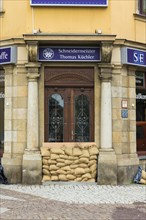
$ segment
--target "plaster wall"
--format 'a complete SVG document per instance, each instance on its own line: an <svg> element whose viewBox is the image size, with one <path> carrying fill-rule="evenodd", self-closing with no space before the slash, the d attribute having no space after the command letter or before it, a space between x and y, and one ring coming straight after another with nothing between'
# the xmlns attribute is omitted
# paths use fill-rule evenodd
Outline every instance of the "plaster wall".
<svg viewBox="0 0 146 220"><path fill-rule="evenodd" d="M138 41L139 42L146 42L145 25L145 20L135 19L134 14L136 11L136 6L135 1L118 1L112 0L108 2L108 7L92 7L94 8L86 7L31 7L29 1L21 1L21 5L19 1L15 0L11 3L11 5L9 1L4 0L3 5L5 12L0 18L1 30L1 40L6 39L17 37L21 37L25 34L31 34L34 30L39 31L40 29L41 33L55 34L65 34L94 34L96 29L101 29L103 34L116 34L117 38L121 38Z"/></svg>

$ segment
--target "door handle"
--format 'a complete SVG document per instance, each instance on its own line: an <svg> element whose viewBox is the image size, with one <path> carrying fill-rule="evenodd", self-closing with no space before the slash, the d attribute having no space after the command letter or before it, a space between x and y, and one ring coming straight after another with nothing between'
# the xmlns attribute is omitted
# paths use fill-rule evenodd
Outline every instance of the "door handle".
<svg viewBox="0 0 146 220"><path fill-rule="evenodd" d="M72 135L72 142L74 139L74 135L75 137L76 133L74 133L73 129L71 133Z"/></svg>

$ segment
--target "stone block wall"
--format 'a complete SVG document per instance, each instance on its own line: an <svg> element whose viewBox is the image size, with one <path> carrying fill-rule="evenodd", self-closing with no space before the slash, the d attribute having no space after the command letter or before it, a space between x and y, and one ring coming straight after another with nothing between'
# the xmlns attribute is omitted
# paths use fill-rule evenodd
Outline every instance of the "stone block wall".
<svg viewBox="0 0 146 220"><path fill-rule="evenodd" d="M80 182L83 181L94 182L96 181L97 171L97 160L99 151L95 143L83 143L79 144L75 143L44 143L42 147L41 146L42 162L42 168L43 177L42 182L49 181L76 181Z"/></svg>

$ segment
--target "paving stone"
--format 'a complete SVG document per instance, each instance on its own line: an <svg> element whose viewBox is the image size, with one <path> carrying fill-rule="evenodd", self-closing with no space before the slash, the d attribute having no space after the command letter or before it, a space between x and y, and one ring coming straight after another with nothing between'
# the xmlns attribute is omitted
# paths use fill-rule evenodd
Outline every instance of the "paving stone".
<svg viewBox="0 0 146 220"><path fill-rule="evenodd" d="M89 184L79 184L75 183L71 184L55 183L47 186L39 185L30 186L20 185L2 185L1 189L2 188L7 189L11 189L20 192L27 193L49 199L63 202L79 204L85 203L86 204L97 204L101 203L118 204L116 203L125 204L131 204L134 202L146 202L146 188L144 185L140 185L118 186L101 186L93 184L87 185Z"/></svg>
<svg viewBox="0 0 146 220"><path fill-rule="evenodd" d="M116 186L101 186L93 184L64 184L54 183L46 186L42 185L24 186L26 185L0 185L1 204L1 208L2 212L0 218L2 220L15 220L20 219L24 220L28 219L57 220L117 220L122 214L128 219L121 219L123 220L136 219L136 215L139 220L144 220L143 218L146 214L146 186L142 185ZM120 211L121 215L117 214L119 209ZM137 210L136 212L133 210Z"/></svg>

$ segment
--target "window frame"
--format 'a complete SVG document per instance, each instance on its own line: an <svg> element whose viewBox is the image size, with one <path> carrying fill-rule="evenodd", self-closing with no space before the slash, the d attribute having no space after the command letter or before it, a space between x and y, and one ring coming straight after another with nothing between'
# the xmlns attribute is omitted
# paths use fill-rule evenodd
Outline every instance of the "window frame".
<svg viewBox="0 0 146 220"><path fill-rule="evenodd" d="M139 0L138 0L138 4L139 14L145 16L146 16L146 0ZM145 13L144 10L144 1L145 1Z"/></svg>
<svg viewBox="0 0 146 220"><path fill-rule="evenodd" d="M135 73L136 77L136 80L141 79L143 80L143 85L141 85L139 86L136 82L136 88L139 88L146 89L146 72L144 71L136 71L136 75ZM141 76L138 77L138 74L139 73L143 74L143 77L139 77Z"/></svg>
<svg viewBox="0 0 146 220"><path fill-rule="evenodd" d="M3 15L5 12L3 7L4 3L3 0L0 0L0 16L4 16Z"/></svg>
<svg viewBox="0 0 146 220"><path fill-rule="evenodd" d="M0 0L0 12L4 11L3 10L3 4L2 0Z"/></svg>

